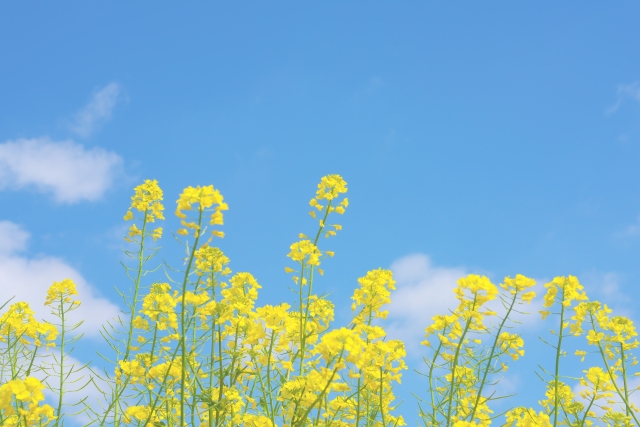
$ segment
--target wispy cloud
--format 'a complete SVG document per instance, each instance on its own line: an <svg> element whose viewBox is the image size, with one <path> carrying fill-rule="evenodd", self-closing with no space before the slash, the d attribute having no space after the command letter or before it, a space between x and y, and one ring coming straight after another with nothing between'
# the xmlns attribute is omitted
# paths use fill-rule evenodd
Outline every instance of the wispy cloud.
<svg viewBox="0 0 640 427"><path fill-rule="evenodd" d="M615 233L619 237L635 237L639 235L640 235L640 218L639 216L635 223L631 224L628 226L621 232Z"/></svg>
<svg viewBox="0 0 640 427"><path fill-rule="evenodd" d="M470 271L463 267L441 267L433 265L429 256L422 254L414 254L402 258L392 263L391 269L394 275L397 290L392 294L388 318L386 325L389 337L395 339L402 339L405 343L408 356L416 356L419 352L419 343L423 340L425 328L432 324L432 318L438 314L449 314L460 305L453 291L459 279L468 275ZM541 295L530 303L519 305L511 314L509 318L518 325L517 329L522 332L539 328L542 323L541 317L537 312L543 309ZM488 303L487 307L496 312L500 318L506 315L506 307L497 299ZM536 279L537 286L533 289L540 293L544 291L540 286L547 281Z"/></svg>
<svg viewBox="0 0 640 427"><path fill-rule="evenodd" d="M458 302L453 291L457 284L458 279L467 275L467 271L461 267L448 268L434 266L428 256L424 254L414 254L402 258L392 263L391 267L396 283L397 290L392 294L392 302L389 307L389 311L387 331L390 338L404 340L409 355L419 348L419 342L423 340L424 329L432 323L432 318L437 314L447 314L458 306Z"/></svg>
<svg viewBox="0 0 640 427"><path fill-rule="evenodd" d="M113 82L96 91L88 104L75 114L72 124L70 126L70 130L81 137L88 137L105 122L110 119L113 110L117 102L122 89L119 84Z"/></svg>
<svg viewBox="0 0 640 427"><path fill-rule="evenodd" d="M99 371L96 366L91 366L81 361L72 355L67 353L64 358L65 386L62 411L64 423L60 425L81 426L90 425L92 420L86 412L75 413L85 406L92 408L101 408L102 395L94 384L98 384L103 390L108 390L109 383L93 374L90 370ZM58 389L59 375L46 376L49 374L59 374L59 353L55 355L50 351L43 355L38 364L45 370L34 372L34 376L47 385L43 392L49 402L57 402L59 395L53 391Z"/></svg>
<svg viewBox="0 0 640 427"><path fill-rule="evenodd" d="M591 411L597 415L595 416L602 417L607 412L601 406L610 407L613 411L625 413L625 406L615 391L610 399L600 399L591 406ZM636 406L640 405L640 395L632 391L638 390L640 385L640 379L631 377L628 380L627 386L631 393L629 400L630 403ZM589 390L590 387L583 386L579 381L573 386L572 390L575 396L575 400L581 403L586 407L590 405L590 399L588 400L581 396L581 392ZM621 380L617 379L618 387L622 388Z"/></svg>
<svg viewBox="0 0 640 427"><path fill-rule="evenodd" d="M73 203L85 200L93 201L101 198L117 177L122 174L122 158L118 155L100 148L87 149L82 145L69 141L56 142L46 137L30 139L22 139L0 143L0 189L21 189L25 187L33 186L40 192L53 194L54 199L59 203Z"/></svg>
<svg viewBox="0 0 640 427"><path fill-rule="evenodd" d="M9 221L0 221L0 293L3 299L0 304L13 297L12 302L27 301L38 317L50 321L54 320L48 308L44 306L47 290L54 281L60 281L66 278L72 279L77 284L78 298L82 303L78 309L70 313L71 320L76 322L85 320L78 332L83 332L90 337L100 337L100 327L108 320L117 317L119 313L119 308L108 300L98 295L97 290L85 280L80 273L59 258L49 256L39 257L34 259L26 256L22 253L26 248L29 237L29 233L17 224Z"/></svg>
<svg viewBox="0 0 640 427"><path fill-rule="evenodd" d="M0 221L0 256L23 251L26 249L29 237L29 233L17 224L7 221Z"/></svg>
<svg viewBox="0 0 640 427"><path fill-rule="evenodd" d="M637 102L640 102L640 81L636 81L628 84L622 84L618 85L617 92L617 99L616 103L608 108L606 112L608 114L612 114L619 110L622 104L625 99L630 99Z"/></svg>
<svg viewBox="0 0 640 427"><path fill-rule="evenodd" d="M607 272L592 271L584 273L580 277L580 282L585 286L585 290L591 300L598 300L607 305L614 310L614 315L620 315L630 317L635 317L635 306L633 296L624 289L624 278L621 274L614 272Z"/></svg>

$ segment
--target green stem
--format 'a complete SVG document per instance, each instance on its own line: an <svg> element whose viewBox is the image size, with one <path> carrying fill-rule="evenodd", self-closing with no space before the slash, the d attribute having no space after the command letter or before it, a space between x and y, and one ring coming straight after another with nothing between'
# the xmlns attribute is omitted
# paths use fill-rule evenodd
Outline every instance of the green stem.
<svg viewBox="0 0 640 427"><path fill-rule="evenodd" d="M625 397L628 402L629 399L629 394L627 381L626 368L626 359L624 349L624 345L621 341L620 346L622 371L624 391ZM627 405L626 408L626 415L629 416L630 414L630 409Z"/></svg>
<svg viewBox="0 0 640 427"><path fill-rule="evenodd" d="M564 319L565 307L563 303L565 298L565 285L563 285L562 290L561 308L560 317L560 325L558 335L558 341L556 349L555 371L554 374L554 405L553 414L554 416L553 427L557 426L558 419L559 401L559 368L560 364L561 348L563 336Z"/></svg>
<svg viewBox="0 0 640 427"><path fill-rule="evenodd" d="M271 377L271 368L273 347L275 340L275 331L272 331L268 355L267 364L267 385L269 389L268 398L268 407L270 412L269 417L275 426L275 415L273 405L273 393Z"/></svg>
<svg viewBox="0 0 640 427"><path fill-rule="evenodd" d="M222 342L222 338L220 325L218 323L218 342L219 364L218 385L219 391L218 404L216 407L216 427L219 425L219 421L220 411L219 405L222 400L224 383L223 370Z"/></svg>
<svg viewBox="0 0 640 427"><path fill-rule="evenodd" d="M455 375L460 353L462 347L467 333L469 329L473 319L470 314L457 346L454 358L452 365L451 372L452 378L451 378L449 394L447 414L446 427L449 427L451 424L451 418L453 406L453 395L455 387L456 380ZM475 308L477 297L478 296L474 296L473 304L471 310L472 312Z"/></svg>
<svg viewBox="0 0 640 427"><path fill-rule="evenodd" d="M604 364L613 386L625 405L626 409L630 414L633 418L637 426L640 426L640 422L637 418L635 414L632 410L628 400L625 395L624 396L615 380L615 378L608 362L601 344L598 340L598 345L599 351L603 360ZM592 328L596 333L595 321L591 313L590 318L592 324Z"/></svg>
<svg viewBox="0 0 640 427"><path fill-rule="evenodd" d="M428 376L429 384L429 390L431 395L432 417L431 425L435 425L437 417L437 412L434 393L435 392L434 388L433 379L433 372L436 365L436 362L441 350L442 350L443 344L441 340L439 340L439 345L435 353L431 362ZM446 326L443 330L443 334L446 334Z"/></svg>
<svg viewBox="0 0 640 427"><path fill-rule="evenodd" d="M383 396L383 369L381 365L380 370L380 381L379 398L379 402L381 415L382 423L382 427L386 427L385 416L384 417Z"/></svg>
<svg viewBox="0 0 640 427"><path fill-rule="evenodd" d="M130 314L129 328L127 341L127 345L125 350L125 354L123 358L124 361L128 361L133 333L133 323L136 312L140 283L142 275L144 263L144 249L145 235L147 224L148 213L145 211L141 233L140 249L138 253L138 269L136 278L134 282L134 294L130 309L131 313Z"/></svg>
<svg viewBox="0 0 640 427"><path fill-rule="evenodd" d="M517 291L514 295L508 310L505 316L502 320L496 334L492 348L490 353L489 358L486 364L482 379L479 387L473 409L470 416L469 421L473 421L476 412L481 398L481 394L486 383L486 381L493 357L499 341L501 332L507 320L515 305L517 298Z"/></svg>
<svg viewBox="0 0 640 427"><path fill-rule="evenodd" d="M185 306L187 285L189 281L189 276L195 253L202 232L201 227L202 223L203 209L201 206L199 210L198 226L194 243L189 255L189 261L185 273L182 286L181 313L181 334L180 338L181 358L181 373L180 396L180 427L184 426L185 415L184 411L185 401L184 396L185 392L186 374L186 328L185 315L187 310Z"/></svg>
<svg viewBox="0 0 640 427"><path fill-rule="evenodd" d="M586 420L588 414L596 398L596 395L597 391L595 386L594 388L594 395L589 404L589 405L584 413L583 419L582 420L580 424L580 427L584 427Z"/></svg>
<svg viewBox="0 0 640 427"><path fill-rule="evenodd" d="M135 310L137 306L137 297L139 292L139 288L144 262L144 245L147 222L148 212L145 211L141 233L140 246L138 253L138 267L137 276L134 282L134 295L133 300L130 306L130 315L129 328L126 348L125 349L125 354L122 360L127 361L129 357L130 350L133 333L133 321L135 314ZM118 418L120 396L122 393L121 387L116 382L114 394L115 396L109 404L100 423L101 426L103 426L109 413L113 409L114 411L114 425L119 425ZM116 365L118 362L116 359Z"/></svg>
<svg viewBox="0 0 640 427"><path fill-rule="evenodd" d="M60 304L58 308L60 316L61 322L61 334L60 357L60 365L59 388L59 396L57 409L56 414L56 421L55 426L58 427L59 425L62 406L64 386L64 368L65 334L65 311L63 306L64 302L63 296L61 294L60 299Z"/></svg>

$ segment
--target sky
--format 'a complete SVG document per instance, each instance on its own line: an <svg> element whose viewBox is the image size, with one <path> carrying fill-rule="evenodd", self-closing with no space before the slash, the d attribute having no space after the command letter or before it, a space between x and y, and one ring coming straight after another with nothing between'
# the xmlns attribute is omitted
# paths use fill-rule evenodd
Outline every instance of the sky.
<svg viewBox="0 0 640 427"><path fill-rule="evenodd" d="M183 187L212 184L221 191L229 207L220 248L231 258L233 271L250 271L262 286L260 303L278 303L287 298L286 253L299 232L313 232L308 204L322 175L340 173L348 183L350 204L338 236L321 243L336 252L318 286L336 303L336 325L349 321L351 296L359 278L372 268L392 268L398 284L387 325L391 336L407 339L408 365L419 370L423 351L417 344L432 316L455 306L452 290L458 278L470 273L487 275L497 285L506 276L523 274L538 280L538 293L554 276L577 275L589 295L637 321L640 274L640 107L639 2L363 2L194 2L179 5L166 2L33 3L26 1L0 4L0 293L40 305L51 282L71 276L80 288L86 345L76 356L85 361L94 358L87 349L102 346L98 327L123 307L114 287L129 287L123 268L124 220L134 187L146 179L157 179L165 193L168 229L177 228L172 207ZM552 363L552 357L534 337L550 328L533 315L521 331L530 344L520 366L504 380L506 391L521 389L537 362ZM409 393L427 389L409 370L399 393L405 400L401 413L415 421L415 400ZM163 259L179 264L182 250L168 235L163 241ZM538 385L520 394L533 405L543 389Z"/></svg>

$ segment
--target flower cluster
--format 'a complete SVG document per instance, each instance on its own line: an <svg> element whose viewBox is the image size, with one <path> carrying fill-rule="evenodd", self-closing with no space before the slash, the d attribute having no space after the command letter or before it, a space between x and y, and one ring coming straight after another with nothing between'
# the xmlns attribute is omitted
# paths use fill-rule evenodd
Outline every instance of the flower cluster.
<svg viewBox="0 0 640 427"><path fill-rule="evenodd" d="M182 268L165 263L162 280L149 279L160 267L148 265L161 248L147 244L162 237L162 228L148 229L148 224L163 219L163 194L156 180L148 180L136 188L124 220L131 221L126 239L136 250L124 251L133 261L124 265L132 286L129 293L120 292L124 299L123 315L102 330L114 354L104 359L113 363L104 374L92 369L88 380L73 388L86 366L77 366L69 356L78 337L68 335L80 324L69 324L68 313L79 306L76 284L70 278L51 284L44 303L60 323L37 321L27 302L12 303L0 317L0 426L63 426L71 407L80 408L95 426L198 427L244 426L249 427L386 427L407 425L398 413L395 388L407 368L404 341L388 338L384 327L396 282L390 270L375 268L359 278L352 296L352 320L334 327L335 305L318 291L322 263L336 254L323 248L323 237L333 237L343 226L329 223L334 213L344 214L348 205L346 182L338 174L323 177L310 204L318 227L308 234L300 233L287 254L295 268L285 267L296 283L293 301L276 305L259 305L260 283L250 272L232 272L229 259L221 249L201 240L207 226L223 226L223 213L228 207L219 191L212 186L186 187L177 200L176 216L180 219L179 235L190 236ZM458 305L433 317L423 340L427 370L424 374L427 397L420 400L419 415L424 427L489 427L500 414L495 414L492 401L500 398L493 387L511 364L525 357L524 341L513 316L536 297L535 280L521 275L506 277L498 287L486 276L471 274L459 279L453 290ZM557 277L545 285L543 318L558 319L552 339L544 339L555 351L555 368L538 372L547 387L538 409L519 406L505 411L507 427L576 427L640 425L632 398L631 370L638 362L633 352L640 345L634 323L624 316L613 316L610 307L588 299L576 276ZM581 360L598 356L602 366L589 366L578 379L561 375L560 365L568 340L583 337L590 351L576 350ZM95 384L100 406L72 399L86 388ZM53 404L43 404L46 389ZM222 237L225 233L215 228L211 234Z"/></svg>
<svg viewBox="0 0 640 427"><path fill-rule="evenodd" d="M28 377L23 380L19 379L14 379L5 383L0 386L0 409L2 413L0 417L0 423L4 426L43 426L48 424L55 419L53 407L47 404L42 405L40 404L44 399L43 389L45 388L41 381L33 377Z"/></svg>
<svg viewBox="0 0 640 427"><path fill-rule="evenodd" d="M150 231L146 230L148 223L156 222L154 220L165 220L163 213L164 207L162 203L163 197L163 193L156 180L146 180L145 182L134 189L134 194L131 205L124 217L125 221L135 220L132 210L134 209L143 214L142 223L142 229L139 229L135 223L130 226L125 240L131 242L139 236L151 236L155 241L162 237L162 227L158 227Z"/></svg>
<svg viewBox="0 0 640 427"><path fill-rule="evenodd" d="M70 303L74 305L78 305L81 303L78 301L74 301L73 296L78 296L75 283L70 279L65 279L60 282L54 282L52 286L48 289L46 298L45 305L51 305L57 302L62 304L66 303Z"/></svg>
<svg viewBox="0 0 640 427"><path fill-rule="evenodd" d="M493 411L489 407L490 397L483 394L491 376L506 371L507 365L504 356L517 360L524 355L524 341L520 335L505 331L509 317L517 305L530 302L535 296L535 292L530 290L535 284L534 280L521 275L514 278L506 277L498 289L486 276L471 274L458 280L458 286L453 290L460 304L451 314L434 316L432 324L425 329L425 339L422 343L433 351L432 356L426 359L428 370L427 376L430 395L427 408L420 407L420 415L425 426L451 426L458 427L487 426L491 423ZM507 311L501 317L490 306L497 299ZM498 326L485 324L486 317L498 317ZM488 340L493 342L489 348L481 345Z"/></svg>
<svg viewBox="0 0 640 427"><path fill-rule="evenodd" d="M177 202L176 216L181 219L181 223L184 228L179 229L177 233L185 236L189 234L189 229L193 230L195 238L201 235L200 230L202 227L202 218L204 211L214 207L209 222L210 225L223 225L223 211L228 209L228 205L224 203L223 198L218 189L214 189L212 185L207 186L187 187L181 194ZM196 221L186 222L187 216L183 211L188 211L192 210L194 204L197 204L198 216ZM212 235L219 237L224 237L224 232L217 230L213 230Z"/></svg>

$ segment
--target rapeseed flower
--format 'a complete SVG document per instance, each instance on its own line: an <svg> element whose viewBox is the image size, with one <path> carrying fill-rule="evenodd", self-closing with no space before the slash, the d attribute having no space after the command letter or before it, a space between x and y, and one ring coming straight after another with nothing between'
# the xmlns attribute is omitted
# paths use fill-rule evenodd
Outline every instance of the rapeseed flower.
<svg viewBox="0 0 640 427"><path fill-rule="evenodd" d="M194 237L200 236L201 221L203 212L213 206L213 212L210 218L210 225L223 225L223 216L222 211L227 210L229 206L223 201L223 197L218 190L211 185L202 187L198 186L194 188L190 186L184 189L177 201L177 208L175 212L176 216L181 219L181 223L184 228L177 231L182 235L188 235L188 229L194 230ZM193 204L197 204L197 208L199 213L198 223L185 221L187 215L182 211L187 211L192 210ZM224 237L224 232L217 230L213 230L212 235L220 237Z"/></svg>

